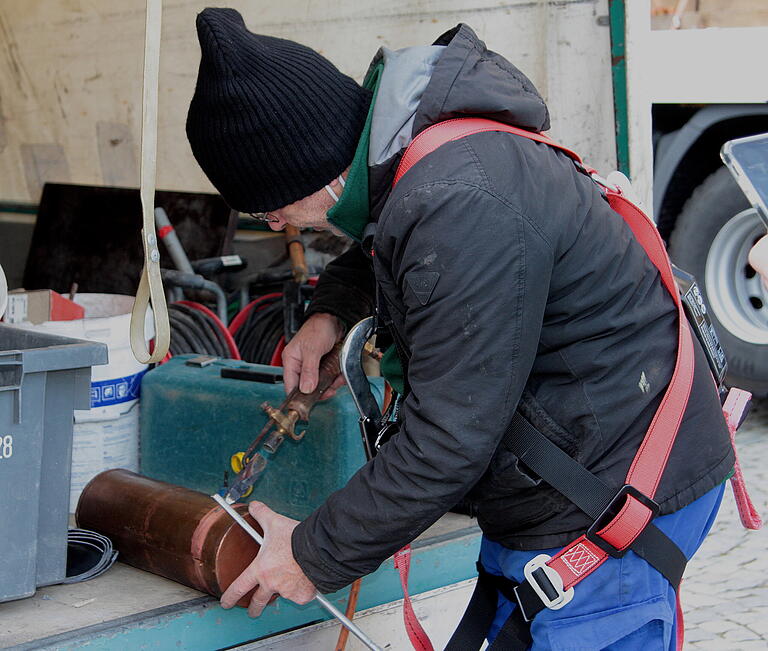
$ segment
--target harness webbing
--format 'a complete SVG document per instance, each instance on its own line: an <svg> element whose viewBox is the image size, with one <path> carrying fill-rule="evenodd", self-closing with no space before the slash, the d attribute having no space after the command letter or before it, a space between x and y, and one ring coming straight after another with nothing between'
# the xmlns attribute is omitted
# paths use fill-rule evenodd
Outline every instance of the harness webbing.
<svg viewBox="0 0 768 651"><path fill-rule="evenodd" d="M517 411L503 439L506 448L513 452L525 466L566 497L580 509L594 520L598 520L616 496L617 491L572 458L531 424ZM688 560L676 544L652 523L647 525L636 539L631 543L630 548L652 565L677 589Z"/></svg>

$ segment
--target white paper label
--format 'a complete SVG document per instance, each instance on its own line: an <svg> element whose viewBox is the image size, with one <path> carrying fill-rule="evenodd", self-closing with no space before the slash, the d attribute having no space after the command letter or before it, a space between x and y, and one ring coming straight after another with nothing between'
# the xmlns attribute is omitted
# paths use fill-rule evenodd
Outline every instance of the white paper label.
<svg viewBox="0 0 768 651"><path fill-rule="evenodd" d="M6 322L12 324L20 323L27 320L28 310L28 296L25 294L13 295L15 294L8 294L8 303L5 318Z"/></svg>

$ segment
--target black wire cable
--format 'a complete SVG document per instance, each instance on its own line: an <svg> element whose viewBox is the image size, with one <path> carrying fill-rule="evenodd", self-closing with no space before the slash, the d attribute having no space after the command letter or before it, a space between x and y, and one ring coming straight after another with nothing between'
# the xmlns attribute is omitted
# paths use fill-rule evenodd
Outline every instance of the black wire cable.
<svg viewBox="0 0 768 651"><path fill-rule="evenodd" d="M174 332L181 334L190 349L185 351L191 353L203 353L213 349L204 327L201 328L194 317L184 312L181 308L183 306L175 306L174 311L170 318L172 325L172 339Z"/></svg>
<svg viewBox="0 0 768 651"><path fill-rule="evenodd" d="M269 364L280 339L283 319L281 297L275 297L253 307L249 313L245 321L235 333L235 339L243 360L254 363Z"/></svg>
<svg viewBox="0 0 768 651"><path fill-rule="evenodd" d="M215 327L210 317L200 310L194 308L183 304L178 304L174 307L188 316L197 323L199 332L205 339L209 351L217 356L223 357L227 357L229 352L226 343L223 339L223 335L220 333L219 328Z"/></svg>
<svg viewBox="0 0 768 651"><path fill-rule="evenodd" d="M255 357L258 361L257 363L269 364L271 360L272 356L282 334L283 326L283 312L281 303L278 303L264 310L264 316L256 325L252 337L256 344L256 352Z"/></svg>
<svg viewBox="0 0 768 651"><path fill-rule="evenodd" d="M229 345L225 338L223 332L217 327L212 329L215 335L218 342L219 348L222 352L221 356L226 358L231 356ZM206 319L210 321L210 317L204 315L202 316L206 316Z"/></svg>
<svg viewBox="0 0 768 651"><path fill-rule="evenodd" d="M192 353L225 358L232 357L224 335L213 319L202 311L189 306L171 302L169 306L169 320L171 331L170 354L175 355Z"/></svg>
<svg viewBox="0 0 768 651"><path fill-rule="evenodd" d="M178 310L174 310L173 314L169 315L172 328L172 338L174 330L182 334L190 349L184 352L205 354L209 352L209 346L206 340L205 334L198 328L196 322L192 318Z"/></svg>
<svg viewBox="0 0 768 651"><path fill-rule="evenodd" d="M101 534L80 528L68 529L67 541L68 545L67 577L59 583L68 584L81 582L98 576L108 570L116 561L118 554L113 548L110 540ZM80 557L90 557L91 562L83 566L84 561Z"/></svg>
<svg viewBox="0 0 768 651"><path fill-rule="evenodd" d="M266 365L270 364L277 348L285 332L285 311L284 306L285 294L280 293L268 298L256 298L245 319L235 332L233 336L244 361ZM307 285L303 285L299 294L303 300L311 296L312 288Z"/></svg>
<svg viewBox="0 0 768 651"><path fill-rule="evenodd" d="M171 329L171 339L169 349L170 355L176 355L190 352L194 352L194 346L187 338L187 333L185 327L177 321L169 308L169 322Z"/></svg>

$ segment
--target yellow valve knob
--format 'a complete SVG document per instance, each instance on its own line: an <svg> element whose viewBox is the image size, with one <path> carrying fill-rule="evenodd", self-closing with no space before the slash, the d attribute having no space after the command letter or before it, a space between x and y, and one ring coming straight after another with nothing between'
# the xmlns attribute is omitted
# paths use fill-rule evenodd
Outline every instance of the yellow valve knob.
<svg viewBox="0 0 768 651"><path fill-rule="evenodd" d="M239 452L232 455L230 460L231 468L236 473L240 473L244 466L243 461L245 453L243 452Z"/></svg>
<svg viewBox="0 0 768 651"><path fill-rule="evenodd" d="M239 452L232 455L230 460L230 464L232 469L235 473L240 473L244 466L243 459L244 461L245 452ZM249 496L253 490L252 486L241 496L244 498Z"/></svg>

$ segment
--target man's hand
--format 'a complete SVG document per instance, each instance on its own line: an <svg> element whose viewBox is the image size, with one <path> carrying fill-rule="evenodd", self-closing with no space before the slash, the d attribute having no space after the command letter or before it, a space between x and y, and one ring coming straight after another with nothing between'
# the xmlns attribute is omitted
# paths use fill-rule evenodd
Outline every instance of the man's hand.
<svg viewBox="0 0 768 651"><path fill-rule="evenodd" d="M263 529L264 544L253 561L223 594L220 601L223 608L231 608L248 592L257 586L248 609L249 616L257 618L275 593L298 604L306 604L314 598L316 590L294 559L291 544L291 535L298 522L274 512L262 502L254 501L249 504L249 512Z"/></svg>
<svg viewBox="0 0 768 651"><path fill-rule="evenodd" d="M343 336L344 331L341 323L338 318L333 315L321 313L316 313L309 317L285 348L282 355L285 392L289 394L298 386L303 393L311 393L317 386L320 360ZM337 388L344 384L343 376L339 375L329 389L323 394L322 399L331 398L335 393Z"/></svg>
<svg viewBox="0 0 768 651"><path fill-rule="evenodd" d="M768 289L768 235L764 236L753 246L748 255L749 263L761 277L764 286Z"/></svg>

